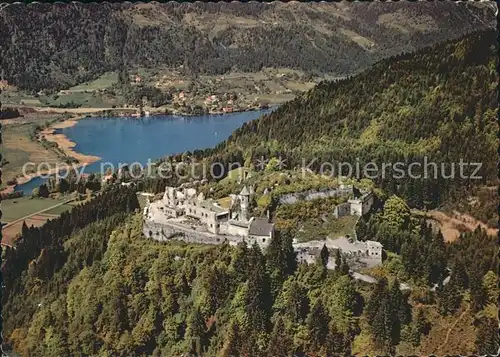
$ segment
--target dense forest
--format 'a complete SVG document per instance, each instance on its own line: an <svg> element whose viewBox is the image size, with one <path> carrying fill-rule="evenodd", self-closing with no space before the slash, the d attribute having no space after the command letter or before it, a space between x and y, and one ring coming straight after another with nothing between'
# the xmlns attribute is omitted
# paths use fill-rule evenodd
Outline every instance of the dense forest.
<svg viewBox="0 0 500 357"><path fill-rule="evenodd" d="M328 73L340 76L365 68L376 60L459 36L477 29L492 28L495 24L495 13L490 4L439 2L423 2L416 5L405 2L368 4L346 3L251 3L185 3L170 2L161 4L73 3L16 5L4 6L0 12L0 62L2 66L2 75L9 83L31 91L63 89L95 78L108 71L115 71L124 66L129 69L140 67L158 68L183 66L186 75L219 74L231 71L258 71L264 67L300 69L311 74Z"/></svg>
<svg viewBox="0 0 500 357"><path fill-rule="evenodd" d="M476 184L489 185L497 176L497 33L483 31L409 54L403 54L380 62L364 72L341 81L323 83L271 113L240 127L229 139L214 148L176 155L167 159L179 163L187 160L252 163L256 157L284 157L289 167L319 159L309 167L318 172L320 162L425 162L482 162L483 180L375 178L377 189L384 192L371 213L356 223L358 239L380 241L384 247L384 264L368 272L378 279L373 285L353 278L346 259L337 252L322 248L314 265L299 264L293 250L291 230L278 230L269 247L187 245L181 242L160 243L144 237L136 191L111 185L92 200L37 228L25 226L15 248L5 250L3 266L2 312L4 345L25 356L173 356L187 353L217 357L368 355L495 354L499 348L498 325L498 242L479 228L449 243L409 208L432 208L456 199ZM58 11L37 4L33 11L21 6L9 7L0 12L0 30L16 28L13 34L0 40L7 41L6 77L29 89L54 88L90 78L106 69L123 68L122 58L130 58L129 66L145 60L175 65L185 55L176 46L195 53L200 62L182 62L195 71L225 71L209 60L219 34L192 42L175 37L188 33L199 39L196 26L167 33L147 16L159 5L166 22L177 24L183 18L227 11L235 16L265 16L268 5L254 4L250 6L206 4L171 4L139 6L131 5L87 5L58 5ZM305 64L285 62L285 58L309 58L278 49L266 58L248 35L238 30L233 35L252 45L254 53L235 46L236 58L258 58L287 66L301 67ZM330 198L276 210L283 219L310 219L332 209L338 200ZM41 32L48 40L29 44L31 29L23 25L39 18L50 25ZM137 189L160 192L175 179L143 179ZM52 189L83 191L93 187L94 177L84 185L69 181ZM233 183L206 184L221 197L233 191ZM256 30L251 33L282 42L287 33ZM312 182L290 181L288 189L309 189ZM89 39L68 50L76 35ZM329 257L341 268L331 271L325 268ZM390 41L418 40L391 33ZM454 5L427 2L423 9ZM313 69L322 71L329 62L313 63ZM361 65L378 58L374 56L364 60L358 47ZM273 203L252 202L257 210ZM256 185L259 194L273 182ZM315 186L330 185L318 177ZM274 194L288 192L285 183ZM326 20L322 12L307 14ZM348 64L332 57L339 68ZM304 47L313 58L324 58ZM67 28L68 18L73 20L73 28ZM27 41L27 48L13 45ZM19 71L19 57L26 71ZM264 169L273 171L273 161ZM147 40L161 37L165 42ZM226 57L219 54L222 67ZM95 21L87 20L90 11Z"/></svg>
<svg viewBox="0 0 500 357"><path fill-rule="evenodd" d="M264 252L257 246L216 246L190 245L180 242L160 243L142 236L142 215L127 216L122 212L101 218L39 252L39 256L23 269L15 288L4 300L4 337L9 346L24 356L172 356L187 353L208 356L302 356L367 354L371 355L410 351L418 355L430 355L437 347L432 338L443 333L442 327L464 316L474 324L457 334L445 349L446 353L494 353L498 347L496 320L498 291L495 272L497 250L496 241L479 230L462 236L455 244L444 244L441 234L435 234L423 223L410 218L408 208L398 197L393 197L366 224L362 234L364 238L379 234L379 229L405 240L400 247L394 246L389 250L401 250L401 256L391 252L383 267L386 272L373 286L351 278L345 259L323 248L314 265L298 263L288 235L279 232ZM331 254L341 269L329 272L324 265ZM412 284L412 290L400 290L400 281ZM442 277L452 275L444 286ZM437 281L438 288L434 291L431 287Z"/></svg>
<svg viewBox="0 0 500 357"><path fill-rule="evenodd" d="M215 162L240 162L282 156L286 161L287 167L306 166L313 170L320 170L323 162L336 164L344 162L362 167L369 162L375 163L379 169L377 177L373 177L378 186L390 193L396 193L406 199L413 208L433 208L451 200L458 199L472 186L490 184L497 176L497 91L497 48L496 31L486 31L477 33L411 54L404 54L382 61L357 76L336 82L324 82L290 102L283 105L274 111L237 129L227 140L214 148L191 153L196 159L207 158ZM397 171L385 171L385 178L381 170L383 163L393 164L398 162L406 169L411 162L422 164L412 169L412 174L422 177L397 176ZM474 176L482 179L471 178L475 168L471 165L463 170L464 178L460 177L459 164L461 160L466 163L482 163L481 169ZM437 164L429 168L425 177L426 162ZM336 170L333 174L350 174Z"/></svg>
<svg viewBox="0 0 500 357"><path fill-rule="evenodd" d="M3 283L5 284L2 295L2 303L6 301L13 295L24 289L22 283L19 278L29 269L34 268L40 277L51 277L54 273L67 258L63 250L63 243L68 236L92 222L120 213L133 213L139 206L135 191L128 189L112 188L100 194L97 198L76 207L69 212L62 213L60 217L50 220L41 227L29 227L24 223L22 230L21 237L17 240L15 249L7 247L5 253L6 264L2 266Z"/></svg>

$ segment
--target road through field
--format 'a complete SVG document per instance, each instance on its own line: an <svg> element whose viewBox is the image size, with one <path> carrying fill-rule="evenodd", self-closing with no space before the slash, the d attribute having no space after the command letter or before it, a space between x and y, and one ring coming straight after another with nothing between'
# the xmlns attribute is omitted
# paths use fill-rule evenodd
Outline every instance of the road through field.
<svg viewBox="0 0 500 357"><path fill-rule="evenodd" d="M73 201L77 198L74 197L70 199L59 203L44 209L38 211L30 214L8 223L2 227L6 228L18 222L26 219L31 217L32 216L44 213L45 212L55 208Z"/></svg>
<svg viewBox="0 0 500 357"><path fill-rule="evenodd" d="M75 200L76 198L74 197L72 198L64 201L49 207L43 209L20 218L8 223L2 227L2 231L9 227L15 225L15 224L28 219L37 215L40 215L46 212L63 205L71 202ZM12 247L14 245L10 243L7 243L7 239L3 240L4 236L3 238L2 236L2 243L0 244Z"/></svg>

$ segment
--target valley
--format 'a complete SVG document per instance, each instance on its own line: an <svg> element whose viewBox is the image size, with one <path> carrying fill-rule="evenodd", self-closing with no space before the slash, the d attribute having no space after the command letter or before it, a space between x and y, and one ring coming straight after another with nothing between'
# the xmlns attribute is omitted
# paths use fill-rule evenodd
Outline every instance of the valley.
<svg viewBox="0 0 500 357"><path fill-rule="evenodd" d="M322 80L334 79L327 75L320 77L306 76L304 72L287 69L267 69L254 73L233 72L221 75L191 77L182 74L182 68L174 69L151 69L137 68L129 71L127 75L128 80L126 89L119 86L117 72L111 72L103 75L94 81L82 83L76 86L56 91L50 95L42 92L34 95L9 85L0 93L0 99L5 106L14 108L23 107L52 112L85 113L113 112L117 115L136 115L145 112L149 114L170 114L181 115L218 114L259 109L264 106L278 105L292 99L298 94L310 89ZM138 93L127 95L127 91L134 93Z"/></svg>

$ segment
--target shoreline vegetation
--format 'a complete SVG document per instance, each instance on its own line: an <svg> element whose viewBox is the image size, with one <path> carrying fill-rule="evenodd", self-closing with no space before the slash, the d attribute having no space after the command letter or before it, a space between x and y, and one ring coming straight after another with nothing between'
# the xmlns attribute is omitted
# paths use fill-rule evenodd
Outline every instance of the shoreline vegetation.
<svg viewBox="0 0 500 357"><path fill-rule="evenodd" d="M32 108L40 112L46 112L64 114L71 114L76 115L69 118L58 121L52 124L39 132L41 138L45 141L54 144L67 157L76 159L79 163L72 163L73 167L76 169L89 165L102 159L101 157L91 155L76 151L75 150L76 143L72 141L64 134L56 132L57 130L75 126L81 119L100 116L105 117L119 117L128 118L133 117L139 119L146 117L153 117L167 115L192 116L196 116L201 114L189 113L184 113L180 111L173 113L167 113L159 111L155 111L151 112L147 111L148 115L142 115L135 110L128 108L67 108L45 107ZM0 195L7 195L15 192L16 186L25 184L38 177L45 175L52 175L57 173L59 169L55 167L48 170L44 170L39 173L34 173L26 175L21 174L15 177L16 184L8 185L0 191ZM257 108L249 108L227 112L209 112L202 115L222 115L248 111L256 111L275 107L278 105L270 105ZM42 140L36 139L40 142Z"/></svg>
<svg viewBox="0 0 500 357"><path fill-rule="evenodd" d="M85 154L74 150L76 143L71 140L64 134L55 132L59 129L67 128L75 126L79 120L86 117L79 116L81 117L76 117L67 119L56 123L52 125L48 128L40 132L40 136L42 134L46 141L51 142L57 144L58 148L62 150L67 156L75 158L78 162L77 168L88 165L97 161L101 160L101 157Z"/></svg>
<svg viewBox="0 0 500 357"><path fill-rule="evenodd" d="M72 117L58 122L41 131L40 134L46 142L54 143L67 157L71 157L77 160L78 162L71 165L76 169L86 166L102 159L97 156L89 155L75 151L74 148L77 145L65 135L60 133L56 133L57 129L67 128L76 125L79 120L86 117L81 116L77 117ZM19 175L15 177L16 184L8 185L0 191L0 195L7 195L13 193L15 190L16 186L25 184L38 177L45 175L52 175L57 174L60 168L56 167L52 167L47 170L39 170L42 171L25 175Z"/></svg>
<svg viewBox="0 0 500 357"><path fill-rule="evenodd" d="M192 112L180 110L171 110L164 108L143 108L142 113L136 108L107 108L87 107L69 108L47 107L31 107L40 112L45 112L63 114L71 114L84 115L84 117L91 115L97 115L119 117L141 117L165 115L193 116L208 115L223 115L241 112L265 110L271 108L277 107L280 103L276 102L277 103L264 104L257 106L242 108L232 108L231 111L215 111L211 110L200 112ZM11 105L12 107L16 107L16 105Z"/></svg>

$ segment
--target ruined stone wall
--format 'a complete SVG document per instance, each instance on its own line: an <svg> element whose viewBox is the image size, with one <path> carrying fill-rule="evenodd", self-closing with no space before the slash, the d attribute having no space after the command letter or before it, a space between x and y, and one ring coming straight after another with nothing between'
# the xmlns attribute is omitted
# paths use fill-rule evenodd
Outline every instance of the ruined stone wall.
<svg viewBox="0 0 500 357"><path fill-rule="evenodd" d="M248 228L238 226L234 225L227 224L226 226L225 224L225 234L239 236L247 236L248 234Z"/></svg>
<svg viewBox="0 0 500 357"><path fill-rule="evenodd" d="M253 245L255 241L261 248L265 248L269 243L268 241L264 242L251 238L245 238L240 236L228 235L221 235L223 234L216 235L206 232L198 231L172 224L161 224L144 221L143 224L143 232L146 237L149 238L164 242L174 239L184 241L188 243L205 244L222 244L226 239L231 245L235 245L243 241L247 242L248 245Z"/></svg>
<svg viewBox="0 0 500 357"><path fill-rule="evenodd" d="M299 263L314 264L317 262L317 257L313 254L309 248L303 248L296 250L297 254L297 260ZM326 268L330 270L334 270L335 268L335 259L330 255Z"/></svg>
<svg viewBox="0 0 500 357"><path fill-rule="evenodd" d="M344 204L337 205L334 210L334 215L338 220L338 218L350 215L351 211L350 203L342 203Z"/></svg>
<svg viewBox="0 0 500 357"><path fill-rule="evenodd" d="M310 190L305 192L297 193L292 193L281 196L279 200L279 204L293 204L301 200L309 201L320 198L335 197L347 196L353 193L352 188L341 188L343 189L337 188L339 189L332 189L321 191L314 190Z"/></svg>

